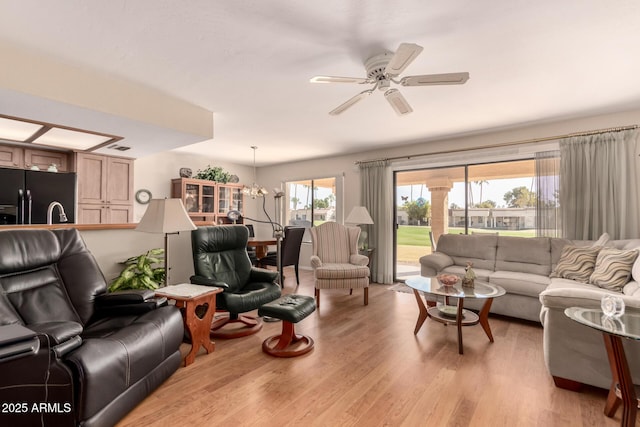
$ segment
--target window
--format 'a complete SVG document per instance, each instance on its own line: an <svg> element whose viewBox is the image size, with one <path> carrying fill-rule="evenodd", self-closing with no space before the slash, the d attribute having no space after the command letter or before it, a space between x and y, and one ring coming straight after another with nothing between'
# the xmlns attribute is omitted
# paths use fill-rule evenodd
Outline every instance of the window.
<svg viewBox="0 0 640 427"><path fill-rule="evenodd" d="M285 221L286 225L295 226L301 226L308 229L313 226L316 226L325 222L334 222L338 220L338 210L337 177L326 177L328 178L309 179L286 182L285 192L287 204L285 208ZM303 240L305 242L311 242L310 233L306 230Z"/></svg>
<svg viewBox="0 0 640 427"><path fill-rule="evenodd" d="M397 280L420 275L419 257L432 251L431 237L435 243L442 233L493 234L526 237L536 237L536 188L534 160L525 159L490 163L399 171L395 172L396 216L396 259L395 276Z"/></svg>

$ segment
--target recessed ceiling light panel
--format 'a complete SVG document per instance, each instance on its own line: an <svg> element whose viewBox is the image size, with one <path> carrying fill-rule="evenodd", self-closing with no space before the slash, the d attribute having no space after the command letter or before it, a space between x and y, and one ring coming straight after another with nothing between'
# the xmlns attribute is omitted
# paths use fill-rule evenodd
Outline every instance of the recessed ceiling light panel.
<svg viewBox="0 0 640 427"><path fill-rule="evenodd" d="M58 128L53 128L34 141L37 144L71 149L76 150L86 150L95 146L111 140L112 138L108 136L94 134Z"/></svg>
<svg viewBox="0 0 640 427"><path fill-rule="evenodd" d="M13 141L24 141L28 139L42 128L42 125L23 121L0 117L0 139L3 139Z"/></svg>

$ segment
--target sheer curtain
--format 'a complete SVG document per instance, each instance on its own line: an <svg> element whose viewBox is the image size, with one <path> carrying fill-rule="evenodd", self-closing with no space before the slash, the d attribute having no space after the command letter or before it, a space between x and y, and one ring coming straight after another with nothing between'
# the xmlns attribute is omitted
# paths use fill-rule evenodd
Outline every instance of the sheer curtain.
<svg viewBox="0 0 640 427"><path fill-rule="evenodd" d="M537 196L536 199L536 233L537 237L560 237L561 233L561 223L559 207L559 186L560 154L559 150L548 151L535 153L535 175Z"/></svg>
<svg viewBox="0 0 640 427"><path fill-rule="evenodd" d="M572 239L596 239L604 232L608 232L612 239L640 238L640 190L638 170L640 166L639 130L630 130L567 138L560 141L561 161L560 189L563 236Z"/></svg>
<svg viewBox="0 0 640 427"><path fill-rule="evenodd" d="M387 284L393 283L393 235L393 186L392 173L388 161L375 161L360 164L361 190L362 203L369 211L374 223L370 228L369 239L369 246L375 248L370 267L372 282Z"/></svg>

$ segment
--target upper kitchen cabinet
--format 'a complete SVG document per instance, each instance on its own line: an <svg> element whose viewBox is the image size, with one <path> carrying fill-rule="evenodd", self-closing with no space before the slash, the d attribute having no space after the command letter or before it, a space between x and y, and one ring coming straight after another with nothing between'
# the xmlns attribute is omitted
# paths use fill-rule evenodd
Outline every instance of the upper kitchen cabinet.
<svg viewBox="0 0 640 427"><path fill-rule="evenodd" d="M40 170L46 171L51 165L55 165L58 172L67 172L70 170L69 165L69 152L50 150L45 150L26 148L10 145L1 144L0 147L0 166L21 169L30 169L35 166Z"/></svg>
<svg viewBox="0 0 640 427"><path fill-rule="evenodd" d="M30 169L37 165L39 170L47 171L49 167L54 165L58 172L69 172L69 155L67 152L51 151L47 150L25 149L24 152L24 164L25 168Z"/></svg>
<svg viewBox="0 0 640 427"><path fill-rule="evenodd" d="M4 167L17 168L21 168L24 163L24 149L22 148L9 145L0 145L0 166Z"/></svg>
<svg viewBox="0 0 640 427"><path fill-rule="evenodd" d="M79 215L80 221L84 223L95 223L98 218L100 223L116 223L131 222L133 215L133 160L124 158L85 153L76 153L76 168L78 180L78 212L86 212L88 215Z"/></svg>

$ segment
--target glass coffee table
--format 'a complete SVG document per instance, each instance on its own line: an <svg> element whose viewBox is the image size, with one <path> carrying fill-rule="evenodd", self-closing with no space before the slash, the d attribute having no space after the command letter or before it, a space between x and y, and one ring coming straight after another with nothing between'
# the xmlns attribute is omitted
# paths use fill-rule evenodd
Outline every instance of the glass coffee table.
<svg viewBox="0 0 640 427"><path fill-rule="evenodd" d="M606 416L613 417L618 407L622 402L623 410L621 426L635 426L638 407L638 387L634 386L633 381L626 357L623 345L623 338L640 341L640 312L627 312L618 317L612 317L604 315L601 309L591 309L576 307L565 308L565 315L571 319L577 322L602 332L612 375L612 381L604 411Z"/></svg>
<svg viewBox="0 0 640 427"><path fill-rule="evenodd" d="M463 354L462 327L480 324L488 337L490 342L494 341L488 319L489 311L494 298L502 296L506 293L503 287L476 280L474 288L464 287L459 282L452 286L442 286L435 277L425 277L421 276L407 279L405 283L412 288L419 308L419 315L413 334L417 334L427 318L445 324L457 325L458 335L458 346L459 354ZM478 314L463 308L465 298L486 299ZM419 292L425 295L432 295L443 302L427 301L426 307ZM449 305L449 298L457 298L456 305Z"/></svg>

